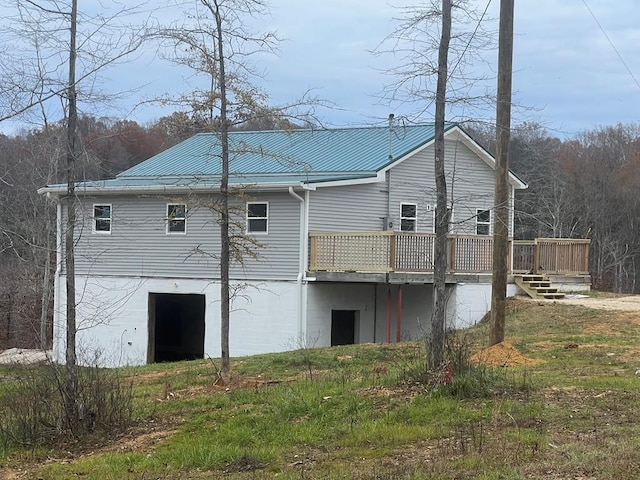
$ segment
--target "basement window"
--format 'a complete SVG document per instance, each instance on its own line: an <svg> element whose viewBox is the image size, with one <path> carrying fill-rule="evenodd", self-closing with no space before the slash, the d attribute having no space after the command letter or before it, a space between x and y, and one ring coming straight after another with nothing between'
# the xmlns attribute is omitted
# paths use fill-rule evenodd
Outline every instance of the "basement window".
<svg viewBox="0 0 640 480"><path fill-rule="evenodd" d="M112 205L101 205L93 204L93 233L106 234L111 234L112 209Z"/></svg>
<svg viewBox="0 0 640 480"><path fill-rule="evenodd" d="M264 234L268 233L268 202L247 202L247 232L257 234L263 233Z"/></svg>
<svg viewBox="0 0 640 480"><path fill-rule="evenodd" d="M186 204L167 204L167 234L186 234Z"/></svg>

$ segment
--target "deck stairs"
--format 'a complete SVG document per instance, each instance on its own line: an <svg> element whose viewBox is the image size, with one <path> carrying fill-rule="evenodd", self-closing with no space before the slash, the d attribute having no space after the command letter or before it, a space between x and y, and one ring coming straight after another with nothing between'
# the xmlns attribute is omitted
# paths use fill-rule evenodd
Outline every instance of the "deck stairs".
<svg viewBox="0 0 640 480"><path fill-rule="evenodd" d="M514 280L517 285L532 298L537 299L543 298L546 299L563 299L566 294L559 292L557 288L552 286L550 280L545 275L535 274L514 275Z"/></svg>

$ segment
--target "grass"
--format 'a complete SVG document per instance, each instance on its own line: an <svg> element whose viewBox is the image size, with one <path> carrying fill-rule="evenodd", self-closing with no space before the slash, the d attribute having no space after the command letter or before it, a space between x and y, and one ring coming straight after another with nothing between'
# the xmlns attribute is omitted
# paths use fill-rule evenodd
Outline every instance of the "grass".
<svg viewBox="0 0 640 480"><path fill-rule="evenodd" d="M18 448L0 452L0 478L26 471L27 478L60 479L208 479L422 479L455 478L502 479L634 478L640 462L640 423L637 413L640 391L637 337L640 332L640 314L595 310L558 303L511 301L506 337L523 354L542 361L533 365L504 368L482 368L471 374L457 373L452 384L435 388L416 381L424 353L420 343L393 345L360 345L298 351L234 359L234 379L229 386L213 385L215 361L205 360L130 368L121 372L134 379L138 425L109 439L99 438L36 449ZM481 324L460 334L464 344L474 351L485 346L489 326ZM16 368L0 367L0 394L19 372Z"/></svg>

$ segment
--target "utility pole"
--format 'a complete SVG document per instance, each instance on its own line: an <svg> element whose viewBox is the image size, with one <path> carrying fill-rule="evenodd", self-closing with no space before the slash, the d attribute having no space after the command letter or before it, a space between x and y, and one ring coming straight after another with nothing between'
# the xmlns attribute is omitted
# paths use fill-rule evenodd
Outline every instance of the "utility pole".
<svg viewBox="0 0 640 480"><path fill-rule="evenodd" d="M501 0L500 7L497 97L496 122L496 155L494 212L493 231L493 259L492 282L491 323L490 346L504 341L506 306L507 274L509 249L508 240L509 224L509 151L511 112L512 78L513 34L514 0Z"/></svg>

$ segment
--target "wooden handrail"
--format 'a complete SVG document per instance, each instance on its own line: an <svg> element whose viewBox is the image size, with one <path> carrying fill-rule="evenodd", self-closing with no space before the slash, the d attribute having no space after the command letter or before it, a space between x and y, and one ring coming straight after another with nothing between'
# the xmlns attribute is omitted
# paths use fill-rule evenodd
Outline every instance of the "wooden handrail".
<svg viewBox="0 0 640 480"><path fill-rule="evenodd" d="M433 272L435 234L385 231L367 232L310 232L309 237L309 271L364 272ZM588 265L590 240L586 239L560 239L540 238L532 241L510 240L508 266L515 273L529 271L556 274L588 274ZM448 273L492 273L493 237L487 236L450 234L448 238Z"/></svg>

